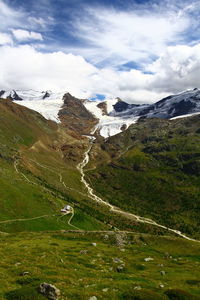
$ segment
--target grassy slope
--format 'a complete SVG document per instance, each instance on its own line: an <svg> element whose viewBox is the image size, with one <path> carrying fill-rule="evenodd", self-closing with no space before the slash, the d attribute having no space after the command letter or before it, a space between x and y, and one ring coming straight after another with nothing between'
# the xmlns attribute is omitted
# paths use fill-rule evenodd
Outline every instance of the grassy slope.
<svg viewBox="0 0 200 300"><path fill-rule="evenodd" d="M148 232L152 230L151 226L143 226L124 223L119 217L111 218L107 211L101 211L99 207L89 201L80 182L80 176L75 167L87 145L85 141L74 136L65 127L65 131L54 123L47 121L38 114L20 106L5 101L0 103L0 222L0 231L15 233L10 235L1 234L0 245L1 260L0 265L0 299L30 300L45 299L37 293L36 287L43 281L55 284L61 291L64 299L87 299L95 294L99 299L163 299L167 300L172 299L166 296L165 292L171 289L177 288L184 291L174 292L185 297L180 299L199 299L199 284L198 273L199 261L198 254L199 248L198 244L179 239L133 234L124 237L116 233L76 233L44 232L48 230L75 229L67 224L68 217L60 218L59 210L67 202L75 207L75 216L71 223L81 229L94 230L100 230L108 227L97 219L126 228L135 228L135 230ZM121 264L113 261L117 256L126 264L123 272L117 272L117 266ZM39 219L1 223L9 219L28 218L47 215ZM131 161L135 156L134 151L125 153L123 159L128 159L131 155ZM154 260L146 263L143 258L151 256ZM126 165L126 161L114 161L118 164ZM110 151L106 151L104 156L109 159ZM122 143L124 149L130 142L127 136L127 144ZM166 276L161 276L160 270L166 271ZM125 245L119 247L119 241L124 241ZM97 247L91 246L92 242L97 242ZM25 276L21 276L24 271L30 272ZM79 251L88 250L86 254ZM133 289L139 286L141 290ZM15 164L19 173L16 173ZM162 289L159 284L165 285ZM112 187L110 191L114 195ZM125 251L119 251L122 247ZM23 233L15 232L27 231Z"/></svg>
<svg viewBox="0 0 200 300"><path fill-rule="evenodd" d="M198 255L199 251L199 244L179 239L166 237L155 237L147 235L135 234L121 235L117 233L62 233L23 233L15 235L1 236L0 249L1 260L0 265L1 284L0 289L0 299L16 299L33 300L41 299L36 290L40 283L45 282L53 284L62 291L62 299L87 299L95 295L99 299L137 299L141 300L172 299L180 299L185 300L200 299L198 270L200 262ZM181 298L169 298L164 294L171 289L181 290L185 292L175 292L186 296ZM117 272L117 266L125 265L121 272ZM146 257L152 257L153 261L145 262ZM165 275L161 275L161 271L165 271ZM29 272L28 274L23 276L23 272ZM93 242L97 243L96 247L92 245ZM22 294L23 298L18 297Z"/></svg>
<svg viewBox="0 0 200 300"><path fill-rule="evenodd" d="M0 214L0 231L10 232L51 230L64 229L75 229L67 224L69 217L61 218L60 209L67 203L75 207L75 216L72 222L77 228L91 230L110 228L111 226L123 229L133 230L143 232L159 232L163 230L148 225L137 223L126 218L110 212L107 206L99 205L88 197L84 185L80 183L80 174L76 168L77 164L82 160L83 154L88 146L88 140L79 136L67 128L50 121L45 120L40 114L21 106L8 101L1 100L0 105L0 117L2 121L0 124L1 143L0 141L0 159L1 163L0 176L0 190L1 196L0 205L1 209ZM44 217L33 220L3 222L7 220L24 219L37 217L46 215Z"/></svg>
<svg viewBox="0 0 200 300"><path fill-rule="evenodd" d="M200 180L200 116L172 121L158 120L145 120L131 127L123 133L110 138L102 146L103 151L110 154L110 162L102 163L95 169L88 172L90 178L96 191L105 199L114 204L125 209L146 217L150 217L161 223L178 229L195 237L199 237Z"/></svg>
<svg viewBox="0 0 200 300"><path fill-rule="evenodd" d="M84 141L76 139L54 123L46 120L39 114L28 109L10 102L1 100L0 105L0 191L1 198L0 201L0 230L8 232L25 231L51 230L64 229L75 229L67 224L69 217L60 218L60 209L67 203L72 205L76 202L87 197L78 193L77 191L84 192L80 184L80 176L75 167L75 163L70 163L63 159L66 152L59 149L64 145L72 145L77 143L79 146L84 148ZM75 206L75 216L72 223L79 228L84 229L99 229L106 227L94 218L83 211L83 209ZM35 220L17 221L1 223L6 220L32 218L45 215L45 217ZM60 181L60 173L66 185L66 188ZM14 168L15 163L19 174ZM68 186L74 189L70 190Z"/></svg>

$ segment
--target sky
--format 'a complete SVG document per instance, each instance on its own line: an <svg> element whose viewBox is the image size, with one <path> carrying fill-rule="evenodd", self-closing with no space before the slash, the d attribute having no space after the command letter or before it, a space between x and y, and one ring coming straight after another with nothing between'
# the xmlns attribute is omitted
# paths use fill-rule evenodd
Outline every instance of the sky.
<svg viewBox="0 0 200 300"><path fill-rule="evenodd" d="M95 97L106 98L118 97L130 103L152 103L168 95L191 89L200 87L200 0L189 0L85 0L0 0L0 90L17 89L32 89L40 91L67 91L78 97L95 99Z"/></svg>

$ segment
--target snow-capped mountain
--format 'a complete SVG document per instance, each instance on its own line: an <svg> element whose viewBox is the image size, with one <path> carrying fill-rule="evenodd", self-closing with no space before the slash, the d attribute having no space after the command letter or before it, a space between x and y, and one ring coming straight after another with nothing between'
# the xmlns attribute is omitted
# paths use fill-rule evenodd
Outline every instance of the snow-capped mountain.
<svg viewBox="0 0 200 300"><path fill-rule="evenodd" d="M140 117L169 119L181 117L185 117L200 113L200 90L196 88L193 90L186 91L176 95L169 96L153 104L146 104L140 105L127 103L118 98L114 99L100 100L84 100L76 99L82 102L86 109L98 120L98 124L95 126L98 133L105 138L121 132L137 121ZM67 111L66 103L64 103L65 95L72 98L70 104L76 98L64 92L54 93L50 91L45 91L41 92L32 90L22 91L18 90L14 91L2 91L0 93L0 98L8 98L17 103L39 112L47 119L50 119L56 122L60 122L60 113L65 105L65 115ZM73 114L71 110L69 110L70 114Z"/></svg>
<svg viewBox="0 0 200 300"><path fill-rule="evenodd" d="M121 111L118 111L118 103L122 103L122 102L129 106L130 105L122 101L118 98L115 99L111 99L104 101L90 101L86 100L84 103L85 106L99 121L97 125L97 130L99 131L100 135L104 137L105 138L115 135L128 128L131 124L135 123L138 119L138 116L134 116L127 114L122 114Z"/></svg>
<svg viewBox="0 0 200 300"><path fill-rule="evenodd" d="M140 111L139 115L141 116L145 116L149 118L155 117L158 118L169 119L180 116L184 116L190 114L194 114L200 112L200 90L196 88L193 90L186 91L176 95L172 95L165 98L159 101L152 105L147 106L147 107Z"/></svg>
<svg viewBox="0 0 200 300"><path fill-rule="evenodd" d="M41 92L33 90L26 90L24 91L20 90L2 91L4 90L0 91L0 97L3 98L7 98L21 105L25 106L38 112L43 115L46 119L48 119L52 120L56 122L60 122L58 115L59 112L63 104L63 99L62 101L63 95L66 93L62 92L58 93L54 93L50 91L43 91Z"/></svg>

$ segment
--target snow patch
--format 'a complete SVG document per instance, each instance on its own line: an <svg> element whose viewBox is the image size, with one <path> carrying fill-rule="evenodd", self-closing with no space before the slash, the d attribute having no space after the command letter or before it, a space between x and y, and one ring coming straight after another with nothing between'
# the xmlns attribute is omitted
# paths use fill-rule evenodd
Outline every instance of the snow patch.
<svg viewBox="0 0 200 300"><path fill-rule="evenodd" d="M14 100L13 102L21 105L38 112L42 115L48 120L52 120L58 123L60 122L58 115L59 112L63 104L63 100L62 100L65 93L65 92L54 93L50 91L45 91L41 92L32 90L27 90L23 91L19 90L7 91L1 96L4 98L10 97L8 96L14 97L15 93L23 100ZM44 96L48 94L47 98Z"/></svg>
<svg viewBox="0 0 200 300"><path fill-rule="evenodd" d="M183 118L189 117L193 116L198 115L200 114L200 112L195 112L197 113L193 113L184 115L177 116L170 119L171 120L173 120Z"/></svg>
<svg viewBox="0 0 200 300"><path fill-rule="evenodd" d="M134 117L132 116L128 117L124 117L116 116L113 113L114 110L113 105L115 105L118 100L119 99L108 99L105 101L85 101L84 104L87 110L89 110L98 120L99 118L99 122L96 127L96 128L99 132L102 137L107 138L111 136L115 135L121 132L123 127L128 128L130 125L135 123L138 119L138 117ZM97 105L103 102L106 102L108 115L103 115L103 112Z"/></svg>

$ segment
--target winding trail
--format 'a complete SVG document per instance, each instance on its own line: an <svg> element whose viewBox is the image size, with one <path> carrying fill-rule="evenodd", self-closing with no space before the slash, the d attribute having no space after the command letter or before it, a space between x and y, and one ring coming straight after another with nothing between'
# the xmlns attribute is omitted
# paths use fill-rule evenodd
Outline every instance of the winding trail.
<svg viewBox="0 0 200 300"><path fill-rule="evenodd" d="M184 234L180 231L173 229L170 228L160 224L148 218L146 218L130 213L126 212L115 206L103 200L103 199L96 195L93 189L90 185L86 180L85 177L84 169L87 164L88 164L90 159L89 154L92 148L93 142L96 138L91 136L92 137L88 137L90 140L89 146L85 153L84 152L84 157L82 161L77 166L77 168L81 175L81 181L84 185L88 193L88 195L91 199L108 207L110 211L121 215L129 219L133 220L137 222L148 224L161 228L176 234L181 237L188 240L196 242L200 242L199 240L196 240L189 237Z"/></svg>
<svg viewBox="0 0 200 300"><path fill-rule="evenodd" d="M34 220L42 218L53 217L57 215L41 215L43 216L31 217L33 218L18 219L4 220L6 221L0 221L0 224L2 224L16 222L21 221L19 222L23 221L27 221Z"/></svg>
<svg viewBox="0 0 200 300"><path fill-rule="evenodd" d="M34 160L30 159L30 160L39 166L48 170L52 172L57 176L59 177L59 180L61 184L65 187L65 189L73 190L85 196L86 195L72 188L66 186L65 182L63 181L62 174L60 173L58 173L51 167L41 164L38 162ZM23 219L14 219L2 221L0 221L0 224L15 222L20 221L27 221L34 220L42 218L55 216L57 215L45 215L41 216ZM18 170L18 165L19 161L15 159L14 164L14 168L17 174L18 174L24 177L27 182L31 184L38 185L38 186L40 185L36 183L29 180L23 173ZM71 207L71 215L68 221L67 222L68 225L76 229L77 230L81 231L81 229L71 224L71 222L75 214L74 209L75 208ZM57 222L66 215L67 214L63 215L58 218L57 217ZM49 190L43 187L44 189L48 191ZM62 204L63 206L63 201Z"/></svg>
<svg viewBox="0 0 200 300"><path fill-rule="evenodd" d="M32 159L29 160L42 168L44 168L55 174L58 178L59 176L59 182L63 185L65 189L67 189L71 191L73 191L82 195L83 196L87 196L87 195L77 190L66 185L66 184L63 180L62 173L57 173L55 169L52 167L44 165Z"/></svg>
<svg viewBox="0 0 200 300"><path fill-rule="evenodd" d="M72 224L71 223L72 220L75 214L74 209L75 208L71 207L71 215L68 221L67 222L68 225L74 228L80 232L81 231L83 231L81 229L77 227ZM66 223L60 219L62 219L62 218L69 214L70 213L66 213L61 216L57 218L57 222L61 221L62 223Z"/></svg>

